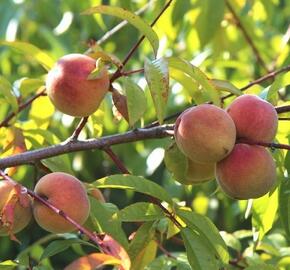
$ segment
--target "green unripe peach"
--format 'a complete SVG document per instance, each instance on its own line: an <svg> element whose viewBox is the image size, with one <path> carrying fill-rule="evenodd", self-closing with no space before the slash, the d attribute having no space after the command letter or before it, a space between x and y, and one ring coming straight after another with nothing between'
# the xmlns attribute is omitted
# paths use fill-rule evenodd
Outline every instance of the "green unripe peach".
<svg viewBox="0 0 290 270"><path fill-rule="evenodd" d="M69 54L59 59L53 68L49 72L46 81L46 87L48 96L57 109L62 112L71 116L82 117L88 116L96 111L108 90L110 83L108 72L105 66L96 79L89 80L88 77L96 67L96 61L92 58L88 56L80 54Z"/></svg>
<svg viewBox="0 0 290 270"><path fill-rule="evenodd" d="M89 200L83 184L78 179L71 175L60 172L55 172L43 176L37 183L35 187L35 193L47 200L51 204L59 209L79 224L83 224L89 216L90 206ZM49 232L58 233L70 232L76 229L75 227L61 216L57 214L40 202L34 199L33 210L34 218L41 227Z"/></svg>

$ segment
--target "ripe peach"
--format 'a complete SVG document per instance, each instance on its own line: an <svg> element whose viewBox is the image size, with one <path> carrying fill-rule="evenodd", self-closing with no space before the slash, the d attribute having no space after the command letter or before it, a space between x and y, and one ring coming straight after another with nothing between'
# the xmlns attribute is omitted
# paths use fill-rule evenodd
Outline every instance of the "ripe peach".
<svg viewBox="0 0 290 270"><path fill-rule="evenodd" d="M237 137L257 141L268 142L272 142L276 134L277 130L278 123L278 119L276 111L273 105L268 102L263 100L257 96L247 94L237 97L227 109L227 111L232 118L236 126L237 132Z"/></svg>
<svg viewBox="0 0 290 270"><path fill-rule="evenodd" d="M268 150L261 146L242 144L236 144L229 156L216 164L216 177L219 184L223 191L229 196L238 199L244 199L257 198L262 196L269 192L271 188L275 183L276 179L276 172L274 160Z"/></svg>
<svg viewBox="0 0 290 270"><path fill-rule="evenodd" d="M89 80L87 78L92 71L96 68L96 61L88 56L80 54L69 54L59 59L55 66L49 71L46 81L46 87L48 95L52 102L59 111L72 116L81 117L89 116L91 114L96 111L109 88L110 82L108 73L106 68L104 67L97 79Z"/></svg>
<svg viewBox="0 0 290 270"><path fill-rule="evenodd" d="M27 226L31 219L32 215L31 207L30 202L30 198L28 194L20 194L20 196L24 196L20 199L18 196L16 191L14 190L15 186L12 182L5 180L1 180L0 183L0 236L7 235L10 233L16 233L20 231ZM13 224L5 224L5 220L10 219L9 214L14 213L13 220ZM7 203L11 207L6 213L4 209L7 205ZM13 213L8 211L14 208Z"/></svg>
<svg viewBox="0 0 290 270"><path fill-rule="evenodd" d="M234 123L230 116L222 109L216 106L208 104L202 104L188 109L181 114L176 121L175 128L175 139L178 146L182 152L192 160L198 163L214 163L226 157L231 151L234 146L236 137L236 131Z"/></svg>
<svg viewBox="0 0 290 270"><path fill-rule="evenodd" d="M43 176L38 182L35 187L35 193L44 198L53 205L61 210L79 224L83 224L88 217L90 209L89 200L85 189L82 183L78 179L71 175L60 172L55 172ZM55 213L46 206L34 199L33 208L33 213L36 221L45 230L55 233L69 232L75 230L75 227L61 216Z"/></svg>

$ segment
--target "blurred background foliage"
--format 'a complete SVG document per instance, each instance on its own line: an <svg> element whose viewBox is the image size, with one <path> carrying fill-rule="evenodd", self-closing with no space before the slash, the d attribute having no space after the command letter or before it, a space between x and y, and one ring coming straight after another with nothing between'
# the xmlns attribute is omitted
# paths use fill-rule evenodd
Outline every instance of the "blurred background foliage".
<svg viewBox="0 0 290 270"><path fill-rule="evenodd" d="M179 56L197 66L211 78L228 80L238 87L242 87L252 80L266 74L267 70L258 63L251 47L244 37L235 19L223 0L175 0L154 27L160 41L158 56ZM87 16L79 14L90 7L101 4L123 7L132 11L141 11L140 16L150 24L167 1L93 0L78 1L74 0L0 0L0 40L13 41L18 40L33 44L47 53L55 60L68 53L84 53L93 41L101 40L104 35L121 21L113 17L99 15ZM208 216L224 234L234 254L238 254L248 247L252 245L252 226L251 217L244 218L249 206L246 201L231 200L218 190L214 181L199 186L183 186L177 183L166 169L163 161L164 149L170 143L170 139L166 138L113 146L114 150L133 174L143 176L163 186L175 199L193 207L196 212ZM269 70L274 70L290 64L289 45L290 0L230 0L232 5ZM79 120L62 114L54 109L47 97L43 96L34 101L32 106L23 111L12 123L23 130L27 149L34 149L51 145L65 140L71 135ZM34 95L45 79L46 71L30 57L6 46L0 46L0 74L12 84L14 93L20 103ZM75 153L47 159L43 163L53 171L64 171L72 173L87 183L119 171L104 152L98 150ZM271 232L266 238L260 251L254 255L248 251L247 255L253 259L277 262L289 269L290 262L289 238L283 231L277 210L278 196L276 192L271 203L267 205L267 215L262 211L265 220L263 224L275 222ZM113 116L111 95L107 96L100 109L91 117L87 126L81 133L81 138L86 138L120 133L130 129L125 120L118 120ZM21 245L4 237L0 239L0 260L13 259L23 250L42 237L50 237L33 222L18 235ZM107 52L115 55L122 60L141 35L137 30L127 25L99 44ZM192 98L191 92L175 81L171 79L169 101L167 107L167 115L181 111L195 102ZM133 202L143 200L139 194L117 190L105 190L104 194L107 200L122 208ZM20 166L12 177L32 189L35 182L43 173L41 169L30 166ZM274 105L289 104L290 90L289 85L290 79L287 73L277 77L275 88ZM144 89L147 100L147 108L144 117L137 127L148 124L157 119L143 73L130 76ZM126 70L143 68L145 59L154 59L149 43L145 40L126 66ZM73 248L50 258L56 270L61 268L84 251L74 245ZM274 155L277 161L280 182L287 177L286 169L290 170L290 158L284 159L286 152L275 150ZM280 121L277 141L289 144L290 136L289 121ZM13 149L5 150L5 140L10 140L7 136L10 128L0 128L2 157L13 154ZM0 93L0 122L13 108L5 101L5 95ZM268 94L271 80L252 87L246 92ZM37 261L43 249L42 245L34 245L31 255ZM176 253L183 248L169 242L167 248ZM134 231L137 227L126 223L124 228L127 233ZM264 205L261 198L253 203L259 210L259 203ZM285 256L275 252L281 248L285 250ZM43 263L49 266L51 262L47 261ZM260 231L262 225L256 225ZM230 103L229 98L224 105ZM120 87L117 80L116 87Z"/></svg>

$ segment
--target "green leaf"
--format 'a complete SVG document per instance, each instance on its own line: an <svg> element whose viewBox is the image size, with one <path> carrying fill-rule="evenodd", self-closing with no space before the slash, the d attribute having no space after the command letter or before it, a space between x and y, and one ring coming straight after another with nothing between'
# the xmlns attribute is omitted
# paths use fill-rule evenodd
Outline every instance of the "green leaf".
<svg viewBox="0 0 290 270"><path fill-rule="evenodd" d="M168 63L165 58L161 58L151 62L145 59L145 64L144 68L145 76L153 101L158 120L161 125L165 115L165 111L169 93L169 78Z"/></svg>
<svg viewBox="0 0 290 270"><path fill-rule="evenodd" d="M152 203L140 202L132 204L116 213L116 216L119 220L127 222L135 222L148 221L152 221L160 219L164 217L165 217L165 215L163 211L156 205Z"/></svg>
<svg viewBox="0 0 290 270"><path fill-rule="evenodd" d="M154 51L154 54L157 55L158 48L159 44L158 36L157 35L151 27L140 17L129 11L119 7L114 6L100 5L88 9L81 13L85 15L90 15L95 13L99 13L114 16L127 21L139 30L149 41Z"/></svg>
<svg viewBox="0 0 290 270"><path fill-rule="evenodd" d="M22 78L14 82L13 86L14 86L19 89L19 93L20 92L22 97L26 97L32 93L36 93L38 89L42 86L44 86L44 80L40 79L26 78Z"/></svg>
<svg viewBox="0 0 290 270"><path fill-rule="evenodd" d="M28 55L32 57L47 70L49 70L53 67L54 63L53 59L43 51L35 46L29 43L17 41L12 42L6 41L0 41L0 45L5 45L18 50L22 53L26 55Z"/></svg>
<svg viewBox="0 0 290 270"><path fill-rule="evenodd" d="M210 80L210 81L214 87L218 90L222 91L226 91L235 95L240 96L238 95L243 95L243 92L238 88L230 82L225 80L213 79Z"/></svg>
<svg viewBox="0 0 290 270"><path fill-rule="evenodd" d="M198 68L193 65L189 62L180 58L176 57L171 57L167 58L170 69L171 68L179 70L183 72L195 80L200 86L203 94L207 100L208 101L212 101L215 105L220 106L220 98L219 93L215 88L210 82L205 74Z"/></svg>
<svg viewBox="0 0 290 270"><path fill-rule="evenodd" d="M224 15L225 8L225 4L224 0L219 1L218 5L215 0L204 0L200 2L201 4L201 11L196 21L196 27L198 34L201 46L202 47L204 47L214 36L217 33Z"/></svg>
<svg viewBox="0 0 290 270"><path fill-rule="evenodd" d="M118 212L118 208L114 205L109 203L102 203L99 201L95 199L91 198L90 203L91 201L91 206L90 217L93 223L95 228L93 229L97 229L100 234L104 232L110 235L126 249L127 249L128 245L127 237L126 236L121 226L121 222L120 221L113 218L113 215Z"/></svg>
<svg viewBox="0 0 290 270"><path fill-rule="evenodd" d="M126 175L112 175L100 179L91 184L95 187L100 188L111 188L120 189L131 190L145 194L156 198L162 201L165 201L171 204L173 203L171 197L162 187L155 183L140 176Z"/></svg>
<svg viewBox="0 0 290 270"><path fill-rule="evenodd" d="M217 255L223 263L227 263L229 259L229 256L226 245L214 224L210 220L209 218L193 212L180 209L178 209L177 214L186 224L191 230L197 232L201 238L203 242L205 242L215 255Z"/></svg>
<svg viewBox="0 0 290 270"><path fill-rule="evenodd" d="M254 200L252 210L252 224L255 229L259 234L257 240L261 240L264 236L272 227L275 220L276 215L278 208L278 193L277 188L271 195L267 194L264 196L260 198Z"/></svg>
<svg viewBox="0 0 290 270"><path fill-rule="evenodd" d="M194 270L202 270L207 269L214 270L218 270L221 268L220 267L217 260L216 261L215 255L212 251L212 250L208 248L206 241L197 233L193 231L188 228L185 228L181 229L181 235L186 249L187 255L188 260L191 266Z"/></svg>
<svg viewBox="0 0 290 270"><path fill-rule="evenodd" d="M90 246L94 248L96 248L96 246L85 241L78 239L68 239L66 240L56 240L50 243L44 250L41 256L40 261L55 255L62 252L70 247L74 244L80 244Z"/></svg>
<svg viewBox="0 0 290 270"><path fill-rule="evenodd" d="M123 88L124 88L127 99L127 105L129 120L129 125L132 126L141 118L146 110L147 106L146 98L144 92L141 87L130 79L128 78L123 78L122 80Z"/></svg>
<svg viewBox="0 0 290 270"><path fill-rule="evenodd" d="M8 104L11 105L13 112L15 112L15 114L18 110L18 104L17 99L14 94L12 89L12 85L10 83L5 77L1 76L0 77L0 96L4 96L3 97Z"/></svg>
<svg viewBox="0 0 290 270"><path fill-rule="evenodd" d="M18 264L10 260L7 260L0 263L0 270L10 270L17 269L15 268L19 265Z"/></svg>
<svg viewBox="0 0 290 270"><path fill-rule="evenodd" d="M283 179L279 188L279 211L280 215L279 216L281 220L283 226L288 239L290 239L290 181L286 179Z"/></svg>
<svg viewBox="0 0 290 270"><path fill-rule="evenodd" d="M154 222L146 222L141 225L136 232L134 236L132 241L131 241L129 246L128 253L129 254L131 259L132 259L132 265L134 265L134 261L140 253L149 243L154 237L155 233L155 229Z"/></svg>

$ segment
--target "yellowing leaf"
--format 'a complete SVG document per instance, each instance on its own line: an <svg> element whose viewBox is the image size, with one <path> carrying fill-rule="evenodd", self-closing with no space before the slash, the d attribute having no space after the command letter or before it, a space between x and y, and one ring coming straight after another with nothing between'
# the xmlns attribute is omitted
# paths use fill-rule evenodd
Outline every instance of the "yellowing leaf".
<svg viewBox="0 0 290 270"><path fill-rule="evenodd" d="M35 46L29 43L17 41L10 42L8 41L0 41L0 45L5 45L18 50L24 54L27 55L31 56L47 70L50 70L54 64L54 60L43 51Z"/></svg>

